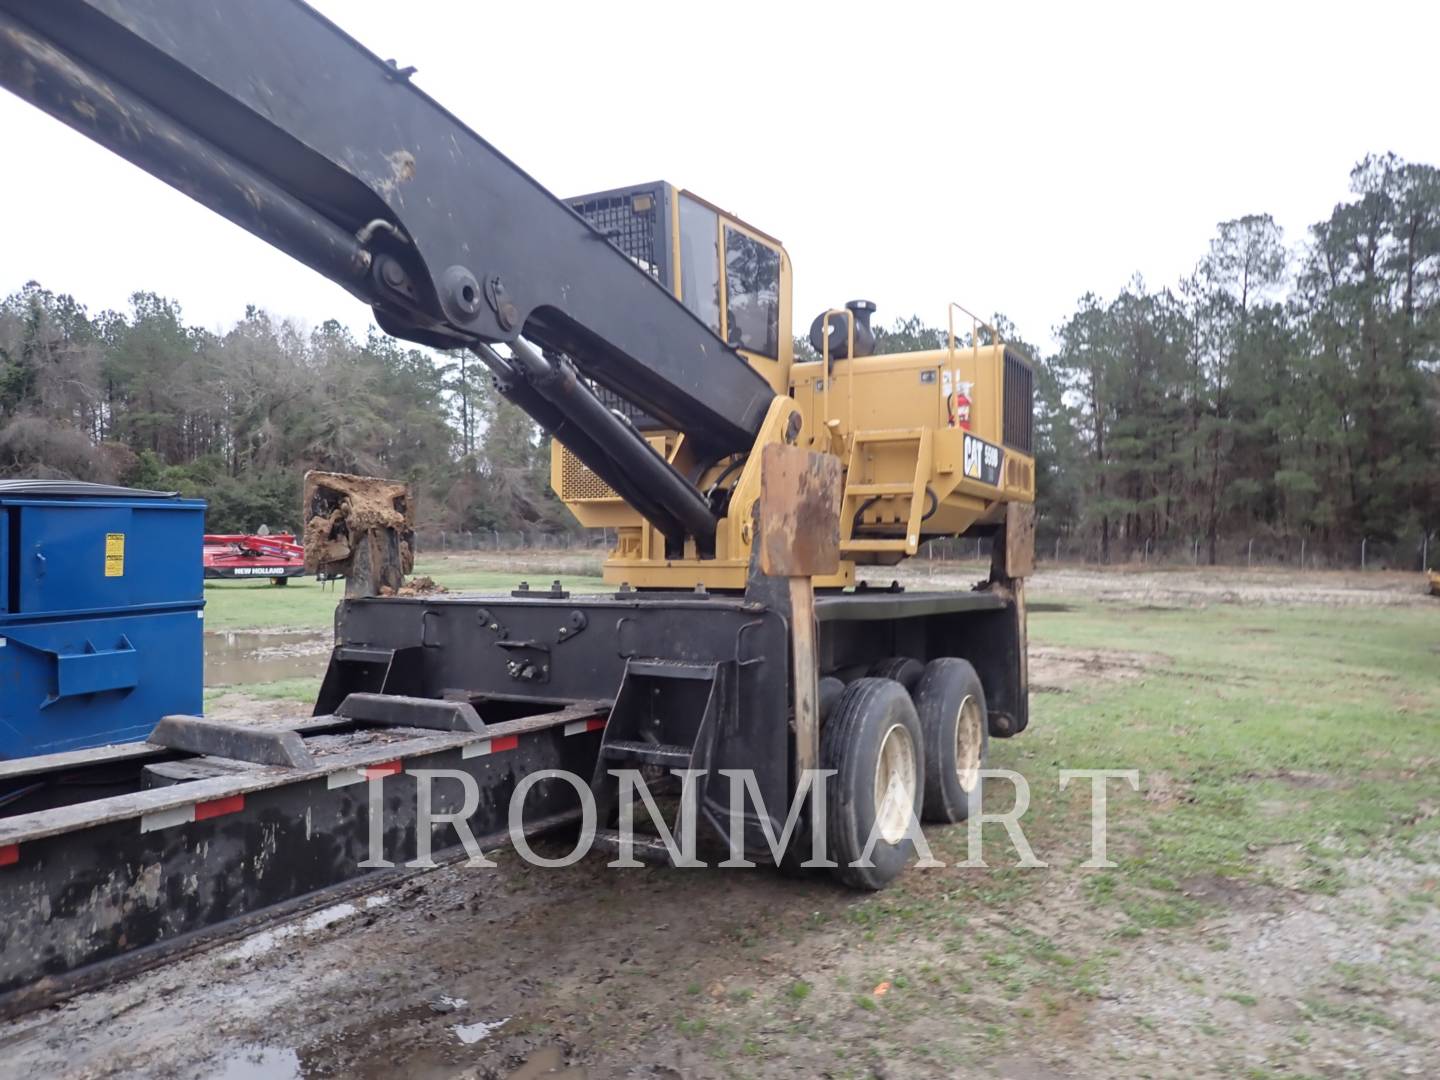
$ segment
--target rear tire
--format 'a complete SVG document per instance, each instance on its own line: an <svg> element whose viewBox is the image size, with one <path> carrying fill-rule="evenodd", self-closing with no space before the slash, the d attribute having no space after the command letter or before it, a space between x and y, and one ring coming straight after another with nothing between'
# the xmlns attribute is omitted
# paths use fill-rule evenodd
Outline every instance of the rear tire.
<svg viewBox="0 0 1440 1080"><path fill-rule="evenodd" d="M959 658L941 658L928 663L914 693L914 701L923 735L925 768L924 821L952 823L966 820L980 809L982 784L979 773L988 763L988 718L983 687L971 663Z"/></svg>
<svg viewBox="0 0 1440 1080"><path fill-rule="evenodd" d="M906 691L912 693L922 676L925 669L921 662L913 658L896 656L876 661L870 668L868 674L873 677L893 680L900 683Z"/></svg>
<svg viewBox="0 0 1440 1080"><path fill-rule="evenodd" d="M817 690L818 708L819 717L822 723L829 717L844 691L846 685L839 679L832 676L827 676L818 680Z"/></svg>
<svg viewBox="0 0 1440 1080"><path fill-rule="evenodd" d="M274 586L280 587L287 586L289 581L288 577L279 577L271 579Z"/></svg>
<svg viewBox="0 0 1440 1080"><path fill-rule="evenodd" d="M821 766L836 772L827 778L826 823L829 858L838 864L834 872L840 881L852 888L874 891L883 888L902 871L914 853L914 844L905 834L912 816L918 821L923 793L923 735L913 703L902 685L889 679L862 678L848 685L822 731ZM878 834L866 866L856 866L869 843L872 830Z"/></svg>

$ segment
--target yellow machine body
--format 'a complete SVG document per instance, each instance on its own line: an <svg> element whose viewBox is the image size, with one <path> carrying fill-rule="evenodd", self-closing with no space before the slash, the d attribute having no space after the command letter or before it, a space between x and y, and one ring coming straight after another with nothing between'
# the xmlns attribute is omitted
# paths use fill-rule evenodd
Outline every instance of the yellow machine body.
<svg viewBox="0 0 1440 1080"><path fill-rule="evenodd" d="M650 444L683 474L698 476L701 491L721 493L725 501L713 558L700 559L689 543L683 559L666 558L664 537L561 444L552 445L551 486L585 527L613 529L618 540L604 565L605 581L644 589L743 589L751 555L753 507L760 491L762 447L785 441L839 458L845 476L839 523L841 564L837 573L814 579L817 588L853 585L857 565L897 563L930 538L962 535L1002 523L1007 502L1034 502L1033 373L1030 361L989 327L954 303L949 310L947 347L930 351L856 356L854 314L845 310L828 313L848 330L846 358L830 357L828 337L821 358L796 362L791 327L791 263L780 242L690 193L666 187L671 273L655 275L771 383L777 394L750 452L715 464L697 462L679 432L643 429ZM653 187L628 197L638 212L653 212ZM970 321L968 341L956 334L955 312ZM768 268L768 279L757 288L755 267ZM626 193L605 193L624 210Z"/></svg>

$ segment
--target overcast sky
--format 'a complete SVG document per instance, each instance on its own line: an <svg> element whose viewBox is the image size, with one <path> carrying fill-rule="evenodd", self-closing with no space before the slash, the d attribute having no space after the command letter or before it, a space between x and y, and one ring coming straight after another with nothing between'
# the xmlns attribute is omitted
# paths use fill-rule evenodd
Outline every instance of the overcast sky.
<svg viewBox="0 0 1440 1080"><path fill-rule="evenodd" d="M1087 289L1110 296L1137 270L1152 284L1171 284L1195 265L1219 221L1258 211L1275 214L1293 245L1346 194L1349 168L1371 150L1440 164L1436 50L1440 37L1440 3L1039 5L944 3L596 3L322 0L317 6L379 55L418 66L417 83L557 194L567 195L660 178L692 189L785 241L795 268L797 330L822 308L861 296L877 301L882 321L913 312L943 326L947 300L1011 315L1027 338L1044 343ZM370 312L338 288L16 98L0 91L0 127L7 150L0 186L6 221L0 247L0 294L35 279L96 309L124 306L137 288L177 297L191 323L224 329L252 303L312 325L336 316L363 333Z"/></svg>

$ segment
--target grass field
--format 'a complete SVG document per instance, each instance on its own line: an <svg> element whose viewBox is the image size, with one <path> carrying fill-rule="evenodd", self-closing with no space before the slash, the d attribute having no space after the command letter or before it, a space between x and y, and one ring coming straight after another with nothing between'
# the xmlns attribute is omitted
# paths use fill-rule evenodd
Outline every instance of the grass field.
<svg viewBox="0 0 1440 1080"><path fill-rule="evenodd" d="M1338 1074L1397 1075L1434 1057L1440 1027L1440 787L1440 610L1408 609L1338 613L1229 606L1149 611L1077 600L1031 616L1032 643L1038 653L1080 658L1058 685L1038 670L1031 729L1018 739L992 745L992 765L1020 771L1032 786L1026 836L1047 869L1022 870L1002 827L985 829L988 869L913 870L885 893L800 919L791 932L830 931L848 944L838 958L787 980L728 985L723 1001L697 992L679 1021L721 1061L785 1052L811 1058L818 1075L869 1076L876 1067L935 1076L1006 1057L1017 1076L1212 1075L1264 1077ZM1060 790L1057 769L1138 769L1141 790L1111 781L1109 852L1116 869L1088 869L1091 808L1087 780ZM951 864L965 860L967 832L958 827L926 830L938 859ZM992 785L985 807L1004 808L1010 792ZM774 930L757 932L756 953L774 948Z"/></svg>

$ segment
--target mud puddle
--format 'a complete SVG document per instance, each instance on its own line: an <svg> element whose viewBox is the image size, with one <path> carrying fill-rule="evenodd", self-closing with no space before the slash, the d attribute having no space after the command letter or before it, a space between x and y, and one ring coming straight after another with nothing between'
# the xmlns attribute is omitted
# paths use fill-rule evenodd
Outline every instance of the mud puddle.
<svg viewBox="0 0 1440 1080"><path fill-rule="evenodd" d="M303 631L282 633L230 632L209 633L205 634L205 687L250 685L292 678L319 677L324 673L332 645L330 632Z"/></svg>
<svg viewBox="0 0 1440 1080"><path fill-rule="evenodd" d="M211 1075L216 1080L302 1080L304 1075L299 1056L292 1048L251 1045L239 1048L230 1055L222 1058L216 1063Z"/></svg>

